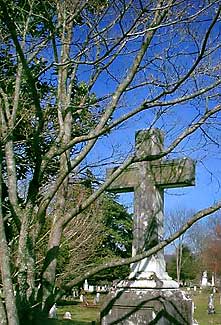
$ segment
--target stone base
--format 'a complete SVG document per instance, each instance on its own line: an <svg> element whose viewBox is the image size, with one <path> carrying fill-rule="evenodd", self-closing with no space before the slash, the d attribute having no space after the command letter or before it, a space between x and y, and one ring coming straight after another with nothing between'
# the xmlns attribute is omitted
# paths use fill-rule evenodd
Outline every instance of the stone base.
<svg viewBox="0 0 221 325"><path fill-rule="evenodd" d="M185 295L185 293L178 289L148 289L122 288L110 293L109 293L101 310L101 324L104 325L118 324L129 325L143 325L150 324L167 325L178 324L182 325L186 324L191 325L193 322L193 315L192 300Z"/></svg>
<svg viewBox="0 0 221 325"><path fill-rule="evenodd" d="M134 279L123 280L117 284L117 288L121 288L124 289L128 288L133 289L178 289L179 287L178 283L170 278L159 280L155 275L155 278L148 277L150 278Z"/></svg>

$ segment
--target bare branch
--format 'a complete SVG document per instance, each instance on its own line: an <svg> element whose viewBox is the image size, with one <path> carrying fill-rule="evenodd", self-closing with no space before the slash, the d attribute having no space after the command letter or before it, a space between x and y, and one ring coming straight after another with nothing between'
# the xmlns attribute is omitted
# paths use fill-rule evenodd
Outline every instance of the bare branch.
<svg viewBox="0 0 221 325"><path fill-rule="evenodd" d="M143 253L136 256L130 258L124 259L115 260L93 268L90 271L86 272L82 275L77 277L73 280L69 282L65 287L64 285L64 290L66 290L75 286L82 282L82 281L91 277L95 274L103 270L123 265L128 265L135 262L139 261L144 258L149 257L161 250L176 239L181 235L186 232L189 228L199 220L221 209L221 202L213 205L194 214L192 218L182 227L176 232L168 238L162 241L157 245L151 249Z"/></svg>

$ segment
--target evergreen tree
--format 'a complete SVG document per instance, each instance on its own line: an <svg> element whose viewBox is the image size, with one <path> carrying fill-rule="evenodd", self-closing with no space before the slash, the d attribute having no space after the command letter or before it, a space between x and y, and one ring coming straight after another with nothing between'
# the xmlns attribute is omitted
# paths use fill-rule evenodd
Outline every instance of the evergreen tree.
<svg viewBox="0 0 221 325"><path fill-rule="evenodd" d="M182 247L181 272L180 270L180 281L184 283L195 279L197 275L197 259L192 253L189 247L188 246L183 244ZM173 256L167 264L167 269L168 273L173 279L177 279L177 269L176 256ZM179 252L181 251L179 248Z"/></svg>

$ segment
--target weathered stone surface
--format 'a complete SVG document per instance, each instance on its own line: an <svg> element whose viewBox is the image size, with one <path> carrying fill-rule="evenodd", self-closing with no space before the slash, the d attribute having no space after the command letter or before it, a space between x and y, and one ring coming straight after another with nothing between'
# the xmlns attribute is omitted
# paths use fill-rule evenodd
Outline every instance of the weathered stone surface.
<svg viewBox="0 0 221 325"><path fill-rule="evenodd" d="M187 158L170 160L166 160L160 159L152 161L145 161L146 157L153 155L159 155L163 149L163 132L158 129L144 130L136 132L136 155L140 162L134 163L113 182L109 188L110 191L117 192L123 192L134 191L133 239L132 254L134 256L145 251L158 244L163 238L163 217L164 195L164 189L167 188L190 186L194 185L195 177L195 164L192 160ZM163 254L163 250L149 258L146 258L141 261L132 264L130 278L136 281L132 286L137 287L144 285L147 287L156 287L156 283L152 280L154 272L156 277L163 281L162 287L167 288L175 288L179 285L169 277L167 273ZM109 169L107 174L113 173L113 169ZM137 284L137 280L143 281Z"/></svg>
<svg viewBox="0 0 221 325"><path fill-rule="evenodd" d="M165 325L178 324L182 325L187 324L192 324L192 300L185 296L185 295L182 291L174 289L139 289L118 289L117 291L109 294L103 307L101 314L101 324L104 325L118 324L127 325L141 325L152 324Z"/></svg>
<svg viewBox="0 0 221 325"><path fill-rule="evenodd" d="M187 158L182 159L164 160L159 163L153 162L146 166L148 174L149 173L153 183L157 186L164 188L176 188L180 187L193 186L195 183L195 164L191 159ZM109 191L119 193L129 192L133 192L136 187L139 186L140 181L139 168L138 169L139 163L135 163L130 167L126 169L109 187ZM114 172L113 171L117 168L111 168L107 170L107 177Z"/></svg>
<svg viewBox="0 0 221 325"><path fill-rule="evenodd" d="M136 133L136 155L139 160L139 162L133 164L112 183L109 190L116 192L123 192L134 191L133 241L132 252L133 256L148 250L158 244L163 238L163 223L164 189L169 188L188 186L194 185L195 177L195 165L193 161L187 158L171 160L166 160L160 159L152 161L145 160L148 156L155 155L159 155L163 149L163 133L157 129L146 131L141 131ZM186 297L184 293L178 289L178 283L170 278L166 271L166 267L164 258L163 251L159 251L157 254L132 264L129 278L122 281L118 284L116 291L109 294L105 303L101 311L101 325L107 325L114 324L135 325L158 324L158 325L181 324L192 324L192 301ZM114 171L109 169L108 174Z"/></svg>
<svg viewBox="0 0 221 325"><path fill-rule="evenodd" d="M160 162L160 164L151 164L151 174L153 178L155 185L164 188L176 188L180 187L193 186L195 183L195 165L192 160L187 158L182 159L166 160Z"/></svg>

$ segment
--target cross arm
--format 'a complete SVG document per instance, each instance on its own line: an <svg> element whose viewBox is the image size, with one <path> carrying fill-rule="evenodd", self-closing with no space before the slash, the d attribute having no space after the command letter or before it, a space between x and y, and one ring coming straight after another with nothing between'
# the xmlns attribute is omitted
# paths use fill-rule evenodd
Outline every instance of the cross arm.
<svg viewBox="0 0 221 325"><path fill-rule="evenodd" d="M115 193L133 192L134 191L134 187L137 185L137 181L136 170L137 169L135 164L133 164L133 165L125 170L120 176L116 178L108 188L108 191ZM115 168L113 168L107 169L106 176L108 177L115 171L117 167Z"/></svg>
<svg viewBox="0 0 221 325"><path fill-rule="evenodd" d="M151 170L150 172L153 178L156 185L163 188L171 188L191 186L195 185L195 163L192 159L186 158L181 159L177 159L165 161L161 161L160 163L151 165Z"/></svg>

